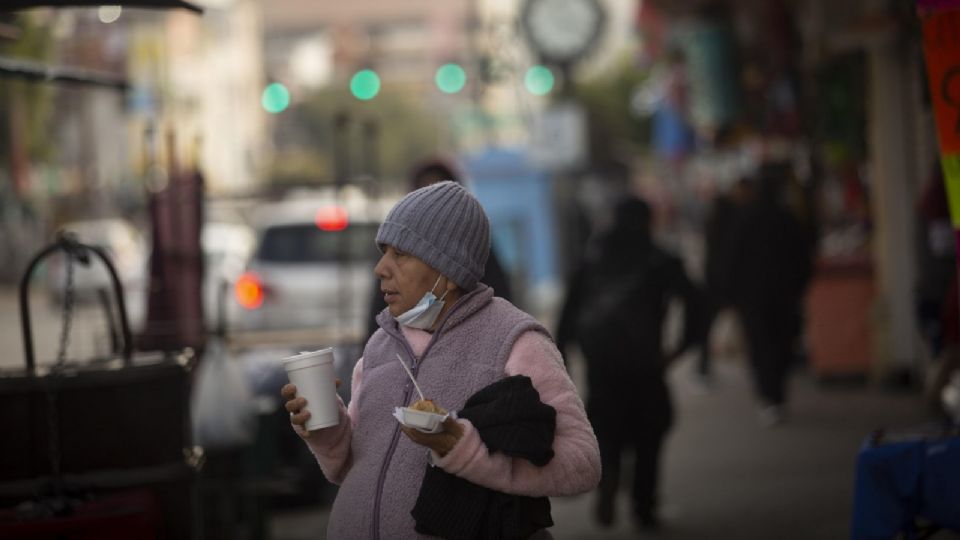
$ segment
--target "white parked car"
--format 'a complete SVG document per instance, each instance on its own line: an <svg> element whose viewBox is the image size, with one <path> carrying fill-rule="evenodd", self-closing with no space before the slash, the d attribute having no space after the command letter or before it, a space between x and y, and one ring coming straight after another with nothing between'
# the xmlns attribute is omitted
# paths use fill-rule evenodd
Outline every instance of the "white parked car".
<svg viewBox="0 0 960 540"><path fill-rule="evenodd" d="M241 223L221 222L207 222L202 226L201 241L204 257L203 301L205 324L209 330L218 329L221 323L228 329L230 319L236 318L238 306L233 300L232 286L243 272L244 268L255 246L256 238L252 228Z"/></svg>
<svg viewBox="0 0 960 540"><path fill-rule="evenodd" d="M255 210L252 223L257 233L257 244L243 274L234 284L235 300L242 308L236 320L230 320L230 333L249 332L273 333L281 341L327 345L358 343L364 339L374 279L373 270L379 255L374 238L380 223L394 200L372 200L355 195L342 198L306 196L275 203L265 203ZM261 336L253 342L271 341Z"/></svg>

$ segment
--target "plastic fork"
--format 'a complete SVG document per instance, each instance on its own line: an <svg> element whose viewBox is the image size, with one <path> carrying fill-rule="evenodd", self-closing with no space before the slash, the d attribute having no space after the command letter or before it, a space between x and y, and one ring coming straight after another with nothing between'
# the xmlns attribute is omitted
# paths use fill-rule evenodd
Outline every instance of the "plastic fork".
<svg viewBox="0 0 960 540"><path fill-rule="evenodd" d="M408 375L421 399L425 401L424 395L412 373L403 361L398 352L396 356L400 363L407 375Z"/></svg>

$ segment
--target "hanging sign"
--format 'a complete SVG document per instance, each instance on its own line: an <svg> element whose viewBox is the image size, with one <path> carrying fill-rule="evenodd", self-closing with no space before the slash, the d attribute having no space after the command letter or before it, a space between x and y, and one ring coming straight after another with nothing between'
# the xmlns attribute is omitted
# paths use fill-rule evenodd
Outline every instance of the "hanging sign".
<svg viewBox="0 0 960 540"><path fill-rule="evenodd" d="M922 18L923 42L929 85L934 109L941 152L945 154L960 153L960 10L948 10L929 14Z"/></svg>

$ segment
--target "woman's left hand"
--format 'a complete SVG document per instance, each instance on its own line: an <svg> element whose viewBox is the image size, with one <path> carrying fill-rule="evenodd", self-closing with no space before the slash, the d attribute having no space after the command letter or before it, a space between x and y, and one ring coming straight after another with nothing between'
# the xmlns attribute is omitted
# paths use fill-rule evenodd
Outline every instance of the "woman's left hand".
<svg viewBox="0 0 960 540"><path fill-rule="evenodd" d="M452 450L463 435L463 428L453 417L448 417L443 424L443 431L436 433L425 433L414 428L401 426L401 430L414 442L430 449L442 457Z"/></svg>

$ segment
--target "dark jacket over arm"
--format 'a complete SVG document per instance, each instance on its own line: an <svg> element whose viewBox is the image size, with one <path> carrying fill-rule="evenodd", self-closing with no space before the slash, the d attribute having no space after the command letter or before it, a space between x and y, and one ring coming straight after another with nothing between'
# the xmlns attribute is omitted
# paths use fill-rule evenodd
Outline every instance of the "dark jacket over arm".
<svg viewBox="0 0 960 540"><path fill-rule="evenodd" d="M527 538L537 531L552 526L549 498L509 495L491 490L450 474L437 467L428 466L417 501L412 511L418 533L454 539L515 539ZM546 465L552 458L556 411L542 402L529 377L519 375L505 378L482 389L470 398L457 416L470 421L491 453L500 452L510 456L526 459L539 466Z"/></svg>

